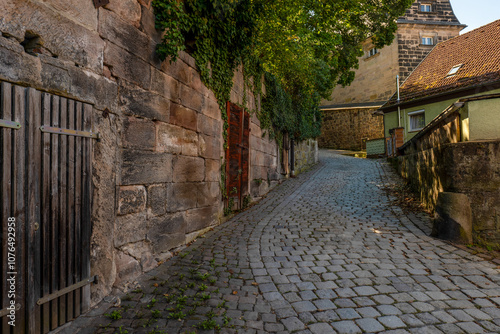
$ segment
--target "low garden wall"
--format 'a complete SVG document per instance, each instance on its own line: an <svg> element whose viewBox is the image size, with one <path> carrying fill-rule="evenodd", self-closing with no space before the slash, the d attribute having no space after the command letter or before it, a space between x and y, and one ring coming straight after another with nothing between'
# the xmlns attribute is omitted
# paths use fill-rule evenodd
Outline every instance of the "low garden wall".
<svg viewBox="0 0 500 334"><path fill-rule="evenodd" d="M398 157L399 161L399 170L402 175L420 195L421 199L428 209L434 210L436 205L437 197L440 192L453 192L466 194L471 204L473 223L473 238L475 243L491 246L495 248L500 248L500 140L494 141L478 141L450 143L406 154Z"/></svg>

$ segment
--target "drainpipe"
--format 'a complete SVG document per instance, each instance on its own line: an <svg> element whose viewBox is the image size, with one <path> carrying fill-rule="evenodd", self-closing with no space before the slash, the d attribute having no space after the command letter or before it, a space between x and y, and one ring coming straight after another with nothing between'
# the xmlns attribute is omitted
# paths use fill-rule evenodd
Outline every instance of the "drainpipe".
<svg viewBox="0 0 500 334"><path fill-rule="evenodd" d="M292 177L293 175L294 177L294 159L295 161L294 152L294 140L292 137L291 142L291 172L290 172Z"/></svg>
<svg viewBox="0 0 500 334"><path fill-rule="evenodd" d="M400 104L400 94L399 75L396 76L397 84L397 94L398 112L398 127L401 127L401 117Z"/></svg>

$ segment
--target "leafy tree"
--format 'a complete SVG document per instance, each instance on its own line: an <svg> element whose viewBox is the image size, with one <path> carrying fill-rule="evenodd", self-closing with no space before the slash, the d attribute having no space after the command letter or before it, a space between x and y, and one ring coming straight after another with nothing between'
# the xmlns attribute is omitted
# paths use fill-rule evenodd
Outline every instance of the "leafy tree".
<svg viewBox="0 0 500 334"><path fill-rule="evenodd" d="M262 123L281 132L287 132L297 138L315 137L319 134L321 118L318 105L321 99L329 97L335 84L348 85L354 78L353 69L357 67L357 58L362 55L361 43L370 37L378 48L392 42L397 26L395 20L412 4L414 0L183 0L154 0L157 27L165 30L164 39L157 49L159 57L175 59L179 51L186 50L194 56L204 82L214 91L222 110L229 97L234 70L242 63L247 76L261 77L265 71L266 94L260 116ZM260 87L253 87L258 93Z"/></svg>

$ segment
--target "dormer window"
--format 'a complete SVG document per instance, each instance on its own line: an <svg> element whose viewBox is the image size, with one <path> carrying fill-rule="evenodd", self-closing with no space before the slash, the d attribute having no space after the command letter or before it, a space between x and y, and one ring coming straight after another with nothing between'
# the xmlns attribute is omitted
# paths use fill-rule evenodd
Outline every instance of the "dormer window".
<svg viewBox="0 0 500 334"><path fill-rule="evenodd" d="M448 71L447 77L454 76L459 70L463 65L464 64L459 64L461 65L457 65L453 67L452 68L449 72Z"/></svg>
<svg viewBox="0 0 500 334"><path fill-rule="evenodd" d="M421 4L420 5L420 11L423 12L432 12L432 5L427 3L423 3Z"/></svg>
<svg viewBox="0 0 500 334"><path fill-rule="evenodd" d="M368 58L373 56L377 54L378 52L379 54L379 50L377 48L373 48L369 50L368 53Z"/></svg>
<svg viewBox="0 0 500 334"><path fill-rule="evenodd" d="M425 36L421 38L421 44L424 45L434 45L434 41L433 37L427 36Z"/></svg>

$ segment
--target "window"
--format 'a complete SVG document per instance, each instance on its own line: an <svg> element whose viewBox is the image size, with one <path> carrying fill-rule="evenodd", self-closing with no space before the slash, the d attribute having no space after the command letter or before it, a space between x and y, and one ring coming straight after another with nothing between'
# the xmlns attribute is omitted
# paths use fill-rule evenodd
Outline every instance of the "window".
<svg viewBox="0 0 500 334"><path fill-rule="evenodd" d="M420 11L423 12L432 12L432 5L430 4L420 4Z"/></svg>
<svg viewBox="0 0 500 334"><path fill-rule="evenodd" d="M371 57L377 54L378 52L379 54L379 50L377 48L373 48L369 50L368 53L368 57Z"/></svg>
<svg viewBox="0 0 500 334"><path fill-rule="evenodd" d="M410 132L414 131L418 131L425 127L425 111L423 110L418 110L420 111L416 111L408 113L409 121L409 126L410 124L409 130Z"/></svg>
<svg viewBox="0 0 500 334"><path fill-rule="evenodd" d="M456 74L462 66L464 64L459 64L461 65L457 65L453 67L452 68L448 73L447 76L452 76Z"/></svg>
<svg viewBox="0 0 500 334"><path fill-rule="evenodd" d="M421 44L424 45L431 45L435 44L433 42L433 37L422 37L421 40Z"/></svg>

